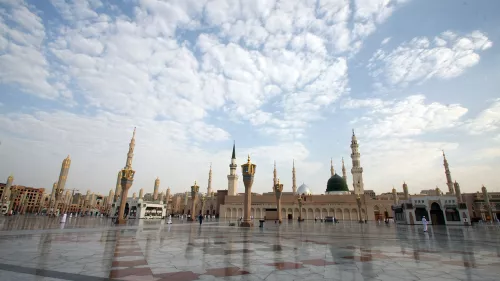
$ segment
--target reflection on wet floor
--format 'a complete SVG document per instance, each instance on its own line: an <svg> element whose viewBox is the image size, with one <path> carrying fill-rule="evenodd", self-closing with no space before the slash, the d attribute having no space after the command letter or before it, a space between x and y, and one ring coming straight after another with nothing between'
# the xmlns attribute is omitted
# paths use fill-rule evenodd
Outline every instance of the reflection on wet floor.
<svg viewBox="0 0 500 281"><path fill-rule="evenodd" d="M56 217L0 217L0 280L108 280L345 280L496 280L500 270L500 246L498 238L500 230L499 226L457 227L432 227L428 233L423 233L420 227L350 223L330 224L308 221L301 223L267 224L263 229L230 227L226 221L208 221L202 225L176 221L170 226L160 220L154 221L137 220L131 221L125 226L114 226L109 219L87 217L70 219L62 226Z"/></svg>

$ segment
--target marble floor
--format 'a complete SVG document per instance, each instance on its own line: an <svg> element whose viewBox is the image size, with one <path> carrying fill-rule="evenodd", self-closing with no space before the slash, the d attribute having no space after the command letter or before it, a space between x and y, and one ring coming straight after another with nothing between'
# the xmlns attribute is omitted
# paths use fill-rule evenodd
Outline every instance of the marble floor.
<svg viewBox="0 0 500 281"><path fill-rule="evenodd" d="M188 223L175 220L171 226L162 221L133 220L124 226L114 226L107 218L73 218L61 225L57 218L21 217L0 217L0 280L80 280L84 281L103 280L154 280L177 281L212 280L371 280L499 280L500 270L500 226L486 225L470 227L450 227L438 226L430 227L428 233L424 233L421 227L369 224L345 222L337 224L308 221L300 223L294 222L277 225L271 222L266 223L264 228L241 228L230 226L228 221L207 221L200 227L198 223Z"/></svg>

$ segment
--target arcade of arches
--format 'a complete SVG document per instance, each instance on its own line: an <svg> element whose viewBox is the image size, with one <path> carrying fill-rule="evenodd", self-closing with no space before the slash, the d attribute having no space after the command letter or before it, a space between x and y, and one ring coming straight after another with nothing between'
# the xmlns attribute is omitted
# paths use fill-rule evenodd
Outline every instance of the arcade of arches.
<svg viewBox="0 0 500 281"><path fill-rule="evenodd" d="M311 195L306 197L302 206L302 219L308 219L323 218L328 216L332 216L340 220L354 220L364 219L371 220L382 219L392 217L391 204L392 200L375 200L368 198L360 200L361 202L359 207L355 195ZM265 194L261 195L256 195L252 196L251 216L257 219L265 219L265 209L270 208L276 208L276 201L273 194ZM220 218L239 218L243 216L243 196L228 196L224 205L220 205ZM297 219L300 214L299 206L295 199L298 197L291 194L284 194L281 201L282 203L281 214L283 219Z"/></svg>

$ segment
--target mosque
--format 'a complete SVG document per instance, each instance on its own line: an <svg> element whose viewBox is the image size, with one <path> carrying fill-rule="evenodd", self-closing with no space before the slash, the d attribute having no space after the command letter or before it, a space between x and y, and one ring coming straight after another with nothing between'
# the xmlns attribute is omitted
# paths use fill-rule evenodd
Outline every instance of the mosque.
<svg viewBox="0 0 500 281"><path fill-rule="evenodd" d="M360 162L359 144L353 131L351 142L352 174L353 181L352 185L353 191L349 190L345 165L342 158L342 177L335 172L332 162L330 170L331 174L326 183L326 188L324 194L318 195L313 194L308 186L304 183L297 188L296 181L296 172L294 163L292 170L292 186L290 191L283 191L281 199L281 211L283 219L298 219L300 213L303 219L323 218L328 216L332 216L340 220L354 221L365 220L377 220L392 217L393 212L391 208L393 201L389 199L383 200L378 200L366 195L364 191L363 172ZM228 182L228 190L218 190L216 194L212 192L211 183L211 168L209 174L209 179L207 192L197 204L196 211L204 214L217 215L221 218L230 219L236 219L243 216L244 192L238 192L238 181L239 177L237 172L238 166L236 162L236 149L233 145ZM276 199L273 191L261 194L252 193L251 216L255 219L265 219L267 210L276 212ZM190 193L173 195L171 206L172 213L185 214L190 215L191 203ZM275 165L274 170L274 185L278 181ZM301 203L301 213L298 201L299 196L303 198Z"/></svg>

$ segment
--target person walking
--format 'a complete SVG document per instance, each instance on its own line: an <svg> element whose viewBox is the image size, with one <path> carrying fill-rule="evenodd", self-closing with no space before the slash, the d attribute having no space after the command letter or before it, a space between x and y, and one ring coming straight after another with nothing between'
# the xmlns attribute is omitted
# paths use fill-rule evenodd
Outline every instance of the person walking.
<svg viewBox="0 0 500 281"><path fill-rule="evenodd" d="M200 213L199 218L198 216L200 227L202 225L203 219L203 215L201 214Z"/></svg>
<svg viewBox="0 0 500 281"><path fill-rule="evenodd" d="M422 223L424 227L424 232L427 232L427 228L428 222L425 217L424 215L422 218Z"/></svg>

